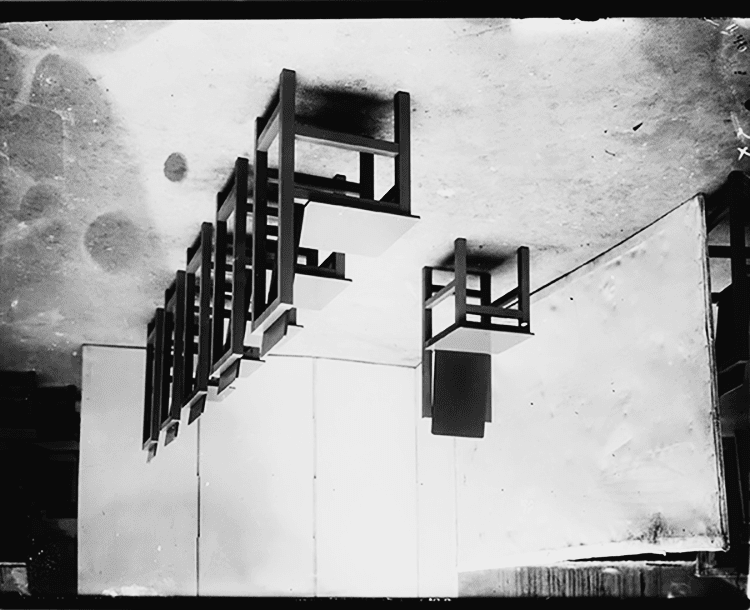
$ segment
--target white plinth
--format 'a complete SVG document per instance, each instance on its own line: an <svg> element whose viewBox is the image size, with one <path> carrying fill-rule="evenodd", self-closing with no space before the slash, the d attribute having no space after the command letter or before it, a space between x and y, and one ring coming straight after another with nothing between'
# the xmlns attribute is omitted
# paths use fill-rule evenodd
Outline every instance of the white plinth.
<svg viewBox="0 0 750 610"><path fill-rule="evenodd" d="M452 325L452 330L432 344L428 345L428 349L435 350L455 351L488 354L498 354L533 336L533 334L510 332L512 331L488 330L471 327L458 326Z"/></svg>
<svg viewBox="0 0 750 610"><path fill-rule="evenodd" d="M418 217L394 214L310 201L306 206L300 242L300 246L325 250L374 257L382 254L419 220Z"/></svg>

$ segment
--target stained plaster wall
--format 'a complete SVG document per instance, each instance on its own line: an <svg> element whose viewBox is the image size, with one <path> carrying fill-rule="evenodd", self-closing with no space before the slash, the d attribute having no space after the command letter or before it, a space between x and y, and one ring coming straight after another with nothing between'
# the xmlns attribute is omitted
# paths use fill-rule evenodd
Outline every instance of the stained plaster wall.
<svg viewBox="0 0 750 610"><path fill-rule="evenodd" d="M210 403L197 424L183 427L175 442L160 449L149 465L140 449L144 363L144 350L87 346L84 355L84 392L79 510L79 591L83 593L127 593L202 595L298 595L416 596L418 556L415 424L416 375L412 368L301 358L273 357L222 402Z"/></svg>
<svg viewBox="0 0 750 610"><path fill-rule="evenodd" d="M309 318L296 355L364 360L413 366L419 363L419 281L418 269L450 254L453 239L460 234L494 274L499 297L515 279L509 255L521 244L531 247L534 289L594 256L667 211L671 204L722 182L731 169L748 169L750 157L739 153L750 133L748 58L741 41L750 36L747 22L728 19L602 19L597 21L505 19L402 19L396 10L386 19L273 20L83 21L0 23L0 343L0 367L36 368L43 382L80 384L80 344L90 342L143 346L145 326L201 225L213 218L216 194L238 155L251 157L255 119L270 100L283 67L298 71L302 111L333 129L363 128L362 134L390 137L390 101L397 90L409 91L412 105L412 206L422 221L381 258L346 257L352 286L315 319ZM357 178L357 155L352 153L342 165L337 155L319 147L297 154L298 169L330 176L340 172ZM172 167L175 152L183 159Z"/></svg>
<svg viewBox="0 0 750 610"><path fill-rule="evenodd" d="M82 447L80 588L86 591L144 583L162 594L178 586L207 595L457 596L460 572L608 555L720 549L726 532L712 380L702 202L696 197L606 255L537 294L532 299L533 338L493 361L493 418L482 441L431 436L429 420L420 418L419 369L275 355L222 403L210 403L199 424L189 427L147 467L139 447L143 352L99 347L85 363ZM183 585L165 585L178 568L163 562L166 535L180 562ZM111 536L126 527L135 536L129 546L112 547ZM162 512L138 512L147 497L162 504ZM115 351L131 361L127 369L112 358Z"/></svg>
<svg viewBox="0 0 750 610"><path fill-rule="evenodd" d="M458 549L459 572L591 556L721 549L726 530L714 381L702 198L694 198L626 242L537 295L532 304L532 329L536 337L493 359L493 423L482 440L456 440Z"/></svg>

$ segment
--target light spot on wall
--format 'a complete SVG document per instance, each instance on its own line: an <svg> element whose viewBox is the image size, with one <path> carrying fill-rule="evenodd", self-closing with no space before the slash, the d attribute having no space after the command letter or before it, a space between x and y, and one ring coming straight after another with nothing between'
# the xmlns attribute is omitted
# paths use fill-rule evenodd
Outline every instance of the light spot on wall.
<svg viewBox="0 0 750 610"><path fill-rule="evenodd" d="M176 152L169 155L164 164L164 174L171 182L178 182L183 180L187 173L187 159L180 153Z"/></svg>

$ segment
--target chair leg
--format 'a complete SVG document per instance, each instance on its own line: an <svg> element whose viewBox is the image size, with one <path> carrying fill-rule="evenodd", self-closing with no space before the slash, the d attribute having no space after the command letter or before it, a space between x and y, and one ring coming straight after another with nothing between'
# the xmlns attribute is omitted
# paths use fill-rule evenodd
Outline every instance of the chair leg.
<svg viewBox="0 0 750 610"><path fill-rule="evenodd" d="M294 231L295 226L294 219L295 212L294 195L295 143L295 103L296 77L293 71L283 69L280 83L279 138L279 225L277 271L278 296L283 304L293 305L294 266L295 262Z"/></svg>
<svg viewBox="0 0 750 610"><path fill-rule="evenodd" d="M467 285L467 242L465 238L457 238L455 241L455 260L454 264L455 270L455 320L456 324L461 324L466 321Z"/></svg>
<svg viewBox="0 0 750 610"><path fill-rule="evenodd" d="M359 156L360 160L360 174L359 178L360 186L360 197L371 200L374 199L374 155L371 153L363 153L361 152Z"/></svg>
<svg viewBox="0 0 750 610"><path fill-rule="evenodd" d="M410 214L411 193L410 148L410 95L405 92L397 92L394 98L394 138L399 147L399 152L395 159L395 185L397 193L399 208L403 214Z"/></svg>
<svg viewBox="0 0 750 610"><path fill-rule="evenodd" d="M518 264L518 308L523 317L519 320L519 326L525 328L526 331L530 332L530 275L529 247L523 246L517 250Z"/></svg>
<svg viewBox="0 0 750 610"><path fill-rule="evenodd" d="M422 271L422 417L432 417L432 351L425 349L426 342L432 337L432 310L424 306L426 302L432 295L432 286L433 272L432 268L425 266Z"/></svg>
<svg viewBox="0 0 750 610"><path fill-rule="evenodd" d="M267 215L268 161L267 152L258 150L258 139L262 130L260 119L256 119L256 128L254 161L255 175L253 190L253 216L252 227L253 243L252 266L252 313L251 318L253 322L261 316L266 307L266 261Z"/></svg>

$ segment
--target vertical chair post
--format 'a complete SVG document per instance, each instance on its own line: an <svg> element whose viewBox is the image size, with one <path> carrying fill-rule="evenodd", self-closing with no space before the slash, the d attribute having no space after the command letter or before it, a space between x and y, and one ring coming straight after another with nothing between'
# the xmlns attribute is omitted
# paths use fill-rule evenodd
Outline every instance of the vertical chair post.
<svg viewBox="0 0 750 610"><path fill-rule="evenodd" d="M294 219L295 213L294 194L295 144L295 110L296 76L294 71L284 69L281 73L279 103L279 170L278 221L279 227L277 265L277 283L278 287L277 296L282 304L293 305L293 292L295 263L294 230L295 226Z"/></svg>
<svg viewBox="0 0 750 610"><path fill-rule="evenodd" d="M156 316L147 324L146 365L146 376L143 421L143 425L142 448L152 453L152 448L154 444L154 430L153 423L154 419L153 414L154 409L155 367L156 362L155 345Z"/></svg>
<svg viewBox="0 0 750 610"><path fill-rule="evenodd" d="M395 188L397 192L399 210L406 215L410 214L411 208L411 183L410 110L410 95L405 92L398 92L394 97L394 140L398 145L399 151L395 158Z"/></svg>
<svg viewBox="0 0 750 610"><path fill-rule="evenodd" d="M465 238L457 238L455 241L455 259L454 263L455 273L455 287L454 291L455 299L455 323L460 324L466 321L467 287L467 242Z"/></svg>
<svg viewBox="0 0 750 610"><path fill-rule="evenodd" d="M525 246L520 246L517 251L518 267L518 308L521 313L521 317L519 320L519 326L524 328L530 332L530 273L529 248Z"/></svg>
<svg viewBox="0 0 750 610"><path fill-rule="evenodd" d="M745 247L745 230L747 219L741 192L738 181L732 181L730 188L729 220L730 224L730 247L733 308L735 347L735 354L738 359L748 360L748 345L750 328L748 322L750 318L750 308L746 260Z"/></svg>
<svg viewBox="0 0 750 610"><path fill-rule="evenodd" d="M491 275L487 272L478 273L480 284L480 304L483 306L491 306ZM491 315L482 314L480 318L482 324L491 325Z"/></svg>
<svg viewBox="0 0 750 610"><path fill-rule="evenodd" d="M244 352L244 346L245 324L247 319L246 310L246 290L248 289L246 281L247 254L246 250L248 190L248 159L240 157L236 160L235 171L235 189L236 197L234 205L233 265L232 270L232 301L230 319L230 342L229 351L236 357L241 357ZM224 298L215 305L223 308Z"/></svg>
<svg viewBox="0 0 750 610"><path fill-rule="evenodd" d="M187 272L185 276L185 290L183 302L178 302L178 305L183 309L185 322L184 329L183 376L183 388L181 394L180 407L184 406L190 398L194 388L195 378L194 368L195 364L195 359L197 351L195 347L197 336L195 320L196 308L195 309L196 289L196 277L195 273Z"/></svg>
<svg viewBox="0 0 750 610"><path fill-rule="evenodd" d="M159 429L162 430L167 426L169 420L170 404L170 396L172 371L174 360L173 354L174 340L174 315L168 307L168 303L171 298L171 286L165 293L164 322L162 332L162 379L161 402L159 409Z"/></svg>
<svg viewBox="0 0 750 610"><path fill-rule="evenodd" d="M261 119L256 119L254 159L255 175L253 189L253 207L252 230L253 240L252 263L252 304L251 319L254 323L262 314L266 306L266 250L267 228L267 197L268 175L268 155L266 151L259 150L259 138L263 129Z"/></svg>
<svg viewBox="0 0 750 610"><path fill-rule="evenodd" d="M185 377L185 305L186 283L186 271L179 270L176 274L175 283L174 305L173 364L171 403L167 423L167 431L165 439L165 445L171 443L178 434L179 424L184 395Z"/></svg>
<svg viewBox="0 0 750 610"><path fill-rule="evenodd" d="M194 396L191 406L188 422L189 425L203 413L210 374L212 347L212 332L210 316L211 304L211 265L213 226L209 223L203 223L201 231L201 270L199 302L199 324L198 337L199 341Z"/></svg>
<svg viewBox="0 0 750 610"><path fill-rule="evenodd" d="M148 461L155 455L158 443L160 410L162 401L163 379L164 374L163 369L163 355L164 309L160 307L156 309L154 321L153 340L153 367L152 388L153 388L149 427L148 444Z"/></svg>
<svg viewBox="0 0 750 610"><path fill-rule="evenodd" d="M426 302L432 295L432 287L433 271L431 267L424 266L422 272L422 417L432 417L432 351L425 348L427 342L432 336L432 309L425 306Z"/></svg>
<svg viewBox="0 0 750 610"><path fill-rule="evenodd" d="M360 162L359 166L360 168L359 178L360 190L360 197L371 200L374 199L374 155L371 153L360 152L359 156Z"/></svg>
<svg viewBox="0 0 750 610"><path fill-rule="evenodd" d="M213 254L213 296L211 306L211 311L213 316L211 368L223 356L224 338L224 296L226 276L227 236L227 222L216 220L215 240Z"/></svg>

